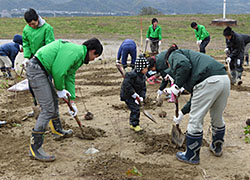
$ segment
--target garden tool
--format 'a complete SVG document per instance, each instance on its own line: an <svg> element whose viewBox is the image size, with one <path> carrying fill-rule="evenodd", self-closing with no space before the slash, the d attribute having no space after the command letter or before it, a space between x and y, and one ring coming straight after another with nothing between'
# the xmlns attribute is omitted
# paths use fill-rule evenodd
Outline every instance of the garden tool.
<svg viewBox="0 0 250 180"><path fill-rule="evenodd" d="M174 125L172 126L171 135L172 142L180 147L182 147L183 144L185 140L185 136L181 131L180 126L179 128L179 124ZM178 117L179 113L178 115L179 110L178 103L178 98L176 95L175 100L176 98L175 103L176 107L175 114L176 112L176 117Z"/></svg>
<svg viewBox="0 0 250 180"><path fill-rule="evenodd" d="M116 66L118 70L121 74L124 79L125 75L125 74L123 69L120 63L116 63Z"/></svg>

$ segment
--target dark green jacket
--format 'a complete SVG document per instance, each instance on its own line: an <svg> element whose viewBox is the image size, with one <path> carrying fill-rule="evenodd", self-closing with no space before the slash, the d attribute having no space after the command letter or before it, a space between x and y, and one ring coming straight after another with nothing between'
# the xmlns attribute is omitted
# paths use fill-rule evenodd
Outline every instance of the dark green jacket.
<svg viewBox="0 0 250 180"><path fill-rule="evenodd" d="M172 72L171 74L171 70L169 69L167 64L166 63L165 56L167 52L168 51L164 51L155 56L156 60L156 69L157 73L161 73L159 74L161 75L163 79L162 81L159 89L162 90L167 86L168 83L169 82L164 80L164 77L168 74L172 77L174 78Z"/></svg>
<svg viewBox="0 0 250 180"><path fill-rule="evenodd" d="M198 32L195 28L194 30L196 39L199 40L203 40L209 36L209 34L205 28L205 26L201 25L197 25L198 29Z"/></svg>
<svg viewBox="0 0 250 180"><path fill-rule="evenodd" d="M180 49L171 53L168 60L172 72L174 76L175 82L175 83L179 88L183 87L188 91L191 93L193 92L193 87L207 78L211 76L218 75L227 75L224 65L220 63L211 57L205 54L185 49ZM190 111L191 101L192 96L191 95L190 101L186 104L182 110L183 114L185 114L189 112Z"/></svg>

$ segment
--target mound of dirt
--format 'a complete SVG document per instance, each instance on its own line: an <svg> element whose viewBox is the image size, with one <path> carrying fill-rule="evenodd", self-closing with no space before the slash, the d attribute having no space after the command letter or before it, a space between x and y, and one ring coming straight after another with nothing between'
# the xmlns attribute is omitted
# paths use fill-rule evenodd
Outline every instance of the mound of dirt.
<svg viewBox="0 0 250 180"><path fill-rule="evenodd" d="M161 165L153 164L146 162L142 163L138 163L128 158L122 158L117 155L108 154L104 154L94 159L90 160L86 163L78 167L82 167L82 169L77 176L81 178L92 179L104 180L108 179L117 180L126 180L141 179L145 180L160 179L194 179L200 175L198 169L194 166L190 166L189 170L185 170L180 167L173 167L170 165Z"/></svg>
<svg viewBox="0 0 250 180"><path fill-rule="evenodd" d="M75 136L81 139L92 140L94 140L99 137L105 137L105 133L107 133L103 130L98 128L95 128L83 126L82 125L83 133L81 131L79 127L74 127L73 129Z"/></svg>

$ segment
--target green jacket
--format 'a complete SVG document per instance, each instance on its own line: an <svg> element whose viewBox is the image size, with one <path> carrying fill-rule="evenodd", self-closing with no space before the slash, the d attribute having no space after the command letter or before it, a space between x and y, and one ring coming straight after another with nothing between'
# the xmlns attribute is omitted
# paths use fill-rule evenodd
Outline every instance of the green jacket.
<svg viewBox="0 0 250 180"><path fill-rule="evenodd" d="M24 58L31 58L37 51L37 50L55 40L52 26L51 26L43 20L41 19L41 20L39 19L40 26L39 24L38 28L34 29L28 25L28 24L24 27L22 36L23 38L23 48ZM40 21L42 20L42 22Z"/></svg>
<svg viewBox="0 0 250 180"><path fill-rule="evenodd" d="M57 40L39 49L37 53L35 55L40 61L46 70L49 75L52 75L54 82L55 87L57 90L61 90L65 89L69 91L71 94L71 99L74 100L75 98L75 74L79 67L81 67L84 62L87 52L87 47L84 45L79 45L65 41L59 40Z"/></svg>
<svg viewBox="0 0 250 180"><path fill-rule="evenodd" d="M205 26L201 25L198 24L197 26L198 28L198 32L195 28L194 30L196 39L198 40L196 41L200 40L203 40L209 36L209 34L205 28Z"/></svg>
<svg viewBox="0 0 250 180"><path fill-rule="evenodd" d="M162 40L161 29L161 28L158 24L155 30L153 29L153 25L150 25L148 29L146 37L148 38L152 37L150 38L159 38L159 40Z"/></svg>
<svg viewBox="0 0 250 180"><path fill-rule="evenodd" d="M171 53L168 60L172 72L174 76L175 82L175 83L179 88L183 87L188 91L191 93L193 92L193 87L207 78L211 76L218 75L227 75L224 65L220 63L211 57L205 54L185 49L180 49ZM183 114L185 114L189 112L190 111L191 101L192 96L191 95L190 101L186 104L182 110Z"/></svg>
<svg viewBox="0 0 250 180"><path fill-rule="evenodd" d="M165 56L167 52L168 51L162 51L162 52L155 56L156 60L156 69L157 73L161 73L159 74L161 75L163 79L162 81L159 89L162 90L167 86L168 83L169 82L164 80L164 78L168 73L172 78L173 76L170 70L170 69L166 63Z"/></svg>

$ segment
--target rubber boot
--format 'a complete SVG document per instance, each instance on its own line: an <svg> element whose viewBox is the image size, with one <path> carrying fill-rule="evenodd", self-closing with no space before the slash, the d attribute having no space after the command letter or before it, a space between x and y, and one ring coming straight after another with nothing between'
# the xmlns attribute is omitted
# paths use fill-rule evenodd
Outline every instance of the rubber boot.
<svg viewBox="0 0 250 180"><path fill-rule="evenodd" d="M36 131L33 130L31 140L30 139L29 156L33 159L35 159L41 161L46 161L48 162L53 161L55 160L55 156L52 156L45 153L42 147L43 142L44 138L44 132L40 132Z"/></svg>
<svg viewBox="0 0 250 180"><path fill-rule="evenodd" d="M199 164L200 162L199 153L200 155L200 149L202 144L202 140L203 134L201 133L202 134L198 134L194 136L193 136L189 134L186 135L186 151L184 152L177 152L176 154L176 158L180 161L191 164Z"/></svg>
<svg viewBox="0 0 250 180"><path fill-rule="evenodd" d="M171 94L171 98L167 101L170 103L175 103L176 102L176 98L174 94L172 92Z"/></svg>
<svg viewBox="0 0 250 180"><path fill-rule="evenodd" d="M6 78L13 80L14 79L11 73L11 68L6 68L7 73L7 77Z"/></svg>
<svg viewBox="0 0 250 180"><path fill-rule="evenodd" d="M56 140L60 140L64 138L71 137L73 135L73 131L72 129L66 130L63 129L62 126L61 122L59 118L55 118L55 119L50 120L49 125L51 129L53 135L55 139Z"/></svg>
<svg viewBox="0 0 250 180"><path fill-rule="evenodd" d="M147 80L149 84L155 84L156 76L154 75L149 78Z"/></svg>
<svg viewBox="0 0 250 180"><path fill-rule="evenodd" d="M232 81L232 82L230 83L234 85L236 82L236 71L234 70L231 71L231 75L232 79L231 77Z"/></svg>
<svg viewBox="0 0 250 180"><path fill-rule="evenodd" d="M225 130L225 126L224 126L220 128L212 127L212 143L210 145L210 150L214 155L218 157L222 156L223 151L222 150L223 145L224 141Z"/></svg>

